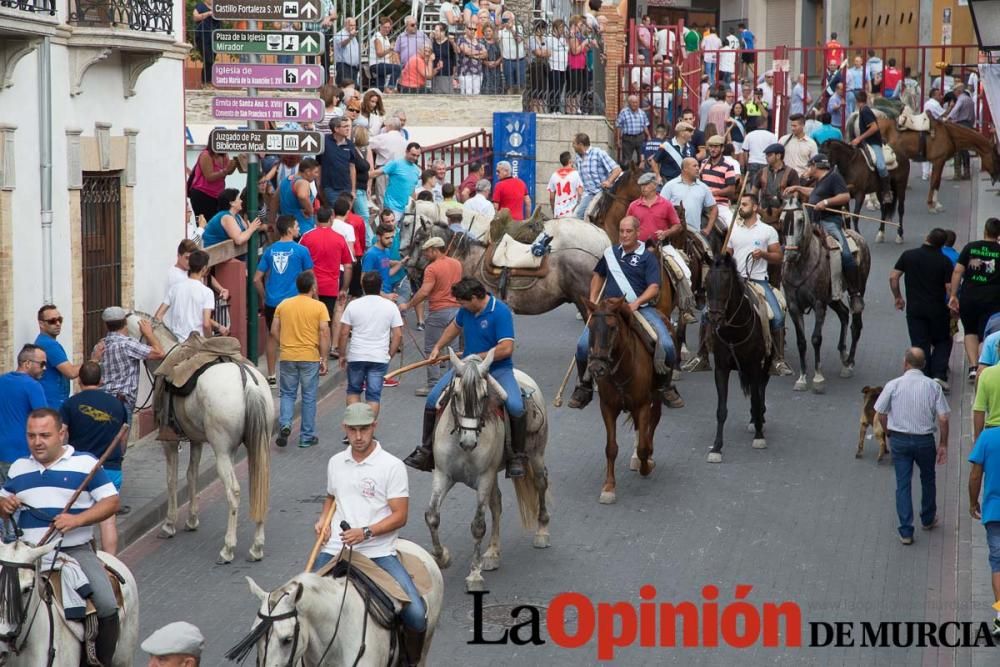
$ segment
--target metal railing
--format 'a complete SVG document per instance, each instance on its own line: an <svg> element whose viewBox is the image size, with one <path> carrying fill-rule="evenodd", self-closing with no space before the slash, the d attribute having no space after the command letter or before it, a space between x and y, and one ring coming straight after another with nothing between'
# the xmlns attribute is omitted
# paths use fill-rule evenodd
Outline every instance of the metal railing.
<svg viewBox="0 0 1000 667"><path fill-rule="evenodd" d="M86 27L102 27L125 28L138 31L171 34L173 30L173 0L72 0L69 23Z"/></svg>
<svg viewBox="0 0 1000 667"><path fill-rule="evenodd" d="M0 7L15 9L32 13L46 13L50 15L55 15L56 11L55 0L0 0Z"/></svg>
<svg viewBox="0 0 1000 667"><path fill-rule="evenodd" d="M456 187L456 191L464 179L468 176L470 164L479 163L486 166L487 178L492 171L493 151L493 138L491 132L482 129L477 132L466 134L449 141L423 147L420 160L421 170L430 169L436 160L442 160L447 166L445 182L450 182Z"/></svg>

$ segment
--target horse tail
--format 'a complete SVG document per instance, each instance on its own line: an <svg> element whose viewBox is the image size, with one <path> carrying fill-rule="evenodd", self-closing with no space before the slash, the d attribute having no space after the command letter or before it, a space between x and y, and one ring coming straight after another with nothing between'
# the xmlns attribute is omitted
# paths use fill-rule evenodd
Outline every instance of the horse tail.
<svg viewBox="0 0 1000 667"><path fill-rule="evenodd" d="M522 526L526 531L535 531L538 527L539 496L535 484L535 471L533 465L527 465L525 476L513 480Z"/></svg>
<svg viewBox="0 0 1000 667"><path fill-rule="evenodd" d="M250 487L250 519L257 523L263 522L268 512L270 475L270 438L272 411L263 395L264 389L255 382L246 382L244 391L245 409L244 442L247 448L248 472Z"/></svg>

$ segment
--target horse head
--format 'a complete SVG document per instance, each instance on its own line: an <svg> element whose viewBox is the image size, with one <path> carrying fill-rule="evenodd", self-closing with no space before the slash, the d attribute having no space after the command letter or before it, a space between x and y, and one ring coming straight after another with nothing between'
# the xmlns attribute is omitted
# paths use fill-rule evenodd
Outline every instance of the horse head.
<svg viewBox="0 0 1000 667"><path fill-rule="evenodd" d="M742 280L738 272L734 258L729 253L716 253L707 278L707 318L710 323L717 327L724 323L731 308L737 307L742 288Z"/></svg>
<svg viewBox="0 0 1000 667"><path fill-rule="evenodd" d="M139 327L140 321L144 320L152 323L153 328L153 332L163 349L167 351L171 349L179 342L168 328L161 322L153 323L153 319L151 315L137 310L129 313L126 319L126 331L129 336L141 341L145 339ZM161 364L160 360L145 360L146 368L152 372Z"/></svg>
<svg viewBox="0 0 1000 667"><path fill-rule="evenodd" d="M996 184L1000 179L1000 146L994 141L990 141L988 150L983 152L981 160L983 168L990 174L992 184Z"/></svg>
<svg viewBox="0 0 1000 667"><path fill-rule="evenodd" d="M253 649L257 648L257 667L284 667L304 663L312 632L308 623L304 623L300 615L299 604L303 596L304 584L296 578L272 592L263 591L251 577L246 577L251 593L260 600L260 607L257 613L257 618L249 634L226 654L227 659L242 662Z"/></svg>
<svg viewBox="0 0 1000 667"><path fill-rule="evenodd" d="M793 263L805 254L811 237L805 233L810 227L801 201L796 197L785 198L785 202L782 212L782 217L791 214L791 225L785 227L784 231L788 242L785 247L784 256L786 261Z"/></svg>
<svg viewBox="0 0 1000 667"><path fill-rule="evenodd" d="M41 568L40 560L56 548L58 542L52 541L45 545L31 548L27 543L18 540L12 543L0 544L0 625L0 659L12 652L19 639L23 642L24 625L31 614L29 610L32 604L36 605L41 601L35 590Z"/></svg>
<svg viewBox="0 0 1000 667"><path fill-rule="evenodd" d="M588 368L595 379L612 374L616 365L616 350L623 336L628 336L628 318L632 317L624 297L606 298L599 303L587 302L592 314L589 325L589 343Z"/></svg>
<svg viewBox="0 0 1000 667"><path fill-rule="evenodd" d="M584 216L585 219L605 229L614 244L618 242L618 224L625 213L629 204L641 195L638 179L643 173L641 167L634 165L629 165L609 188L602 189L601 195L594 199ZM621 214L609 219L608 215L617 204L621 209Z"/></svg>
<svg viewBox="0 0 1000 667"><path fill-rule="evenodd" d="M463 450L468 451L474 450L478 443L479 435L488 416L487 411L488 395L491 388L502 399L506 399L506 392L488 372L495 356L492 348L482 360L474 355L461 360L450 347L448 352L455 373L451 388L452 397L449 403L459 436L458 441Z"/></svg>

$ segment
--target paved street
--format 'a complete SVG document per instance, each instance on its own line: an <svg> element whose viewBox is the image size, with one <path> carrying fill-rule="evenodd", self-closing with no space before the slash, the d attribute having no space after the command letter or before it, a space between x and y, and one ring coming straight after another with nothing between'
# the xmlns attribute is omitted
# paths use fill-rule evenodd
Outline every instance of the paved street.
<svg viewBox="0 0 1000 667"><path fill-rule="evenodd" d="M551 549L535 550L519 525L511 483L504 481L503 554L500 570L484 574L489 588L486 637L498 636L508 608L529 602L543 606L560 591L579 591L596 602L625 600L637 605L641 585L655 585L657 602L702 601L702 586L718 585L720 609L731 601L738 583L754 586L747 600L760 610L764 602L796 601L805 621L985 621L984 606L970 607L968 590L957 600L959 570L969 573L968 549L958 549L958 520L970 531L957 442L953 439L948 466L939 470L939 530L917 533L915 545L904 548L896 537L891 464L875 465L875 441L868 440L864 460L854 460L862 386L881 384L900 372L907 339L903 315L893 311L886 275L901 250L917 245L930 227L952 225L963 244L968 237L969 185L945 181L940 198L949 211L930 217L923 204L927 185L916 178L908 195L906 245L873 245L873 267L855 378L838 378L836 316L828 317L824 353L827 394L793 393L793 378L774 378L767 393L767 450L752 450L745 424L750 407L732 380L724 464L708 465L706 455L714 433L715 396L711 373L685 374L678 384L688 407L665 411L654 442L657 467L648 480L627 471L630 430L621 424L617 505L598 505L604 467L604 433L596 401L587 410L551 409L547 460L553 492ZM265 560L253 565L242 561L252 537L250 524L241 524L237 560L230 566L213 565L223 536L225 513L218 483L206 490L200 530L163 541L148 534L125 551L124 560L134 568L142 593L142 635L167 622L183 619L199 625L209 640L204 665L224 665L221 655L249 629L258 605L243 580L248 574L267 590L279 585L301 570L313 540L312 528L324 496L325 462L340 446L343 393L338 389L320 403L320 447L273 449L272 495ZM501 664L595 664L595 642L573 651L554 646L470 646L472 598L463 592L471 549L472 491L456 487L444 505L441 534L454 559L445 574L445 606L433 645L431 665L461 665L473 660ZM624 649L615 655L619 664L736 665L794 664L859 665L972 664L971 652L947 649L765 648L756 645L749 649ZM519 317L515 363L537 380L550 406L582 325L568 306L543 316ZM386 389L378 436L387 450L404 457L420 437L421 400L411 393L424 379L413 374L396 389ZM430 541L422 516L429 497L430 475L410 472L411 513L402 535L426 545ZM956 345L952 405L971 400L960 371L962 360ZM789 362L797 368L793 334L789 340ZM867 239L875 238L871 223L862 223ZM989 582L972 580L972 590L981 591ZM418 357L408 338L407 361Z"/></svg>

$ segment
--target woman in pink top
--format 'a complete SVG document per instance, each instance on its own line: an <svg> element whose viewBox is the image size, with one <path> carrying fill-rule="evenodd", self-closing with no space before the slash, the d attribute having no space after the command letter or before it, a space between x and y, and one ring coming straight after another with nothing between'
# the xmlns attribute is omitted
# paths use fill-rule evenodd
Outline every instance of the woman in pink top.
<svg viewBox="0 0 1000 667"><path fill-rule="evenodd" d="M207 221L217 213L217 202L219 196L225 188L225 179L237 169L238 163L236 159L229 159L226 154L215 154L209 146L201 153L190 177L188 188L188 193L195 216L204 216Z"/></svg>
<svg viewBox="0 0 1000 667"><path fill-rule="evenodd" d="M570 115L579 112L579 104L581 96L586 92L587 76L586 66L587 56L587 50L591 45L584 31L584 19L580 16L574 16L570 19L569 30L569 52L567 58L568 80L565 112Z"/></svg>

